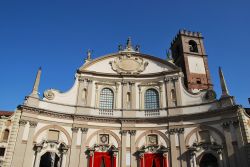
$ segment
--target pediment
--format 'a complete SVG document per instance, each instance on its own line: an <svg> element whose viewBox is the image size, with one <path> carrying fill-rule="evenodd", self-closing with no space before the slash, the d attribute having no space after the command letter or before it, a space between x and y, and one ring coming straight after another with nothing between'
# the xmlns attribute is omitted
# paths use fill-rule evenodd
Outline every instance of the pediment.
<svg viewBox="0 0 250 167"><path fill-rule="evenodd" d="M117 54L112 54L101 57L88 62L83 65L78 71L82 72L87 71L103 73L116 74L122 74L126 75L133 74L133 75L140 74L144 74L157 73L165 71L169 71L178 69L178 67L173 64L169 62L156 57L139 53L115 53Z"/></svg>

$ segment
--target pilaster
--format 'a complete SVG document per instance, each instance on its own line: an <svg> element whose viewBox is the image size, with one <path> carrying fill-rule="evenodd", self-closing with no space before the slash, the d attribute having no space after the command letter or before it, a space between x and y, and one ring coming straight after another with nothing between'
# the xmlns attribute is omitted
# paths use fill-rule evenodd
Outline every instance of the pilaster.
<svg viewBox="0 0 250 167"><path fill-rule="evenodd" d="M22 166L24 167L28 167L32 165L32 163L31 156L32 158L34 154L33 147L33 138L36 126L37 126L37 122L31 121L29 121L29 125L30 125L28 138L26 147L24 157L24 162Z"/></svg>
<svg viewBox="0 0 250 167"><path fill-rule="evenodd" d="M19 129L18 133L15 147L14 152L13 158L12 161L12 165L10 166L17 167L21 165L19 164L23 164L23 156L25 152L25 150L26 144L22 143L23 134L24 132L25 126L27 123L28 122L24 120L20 120L19 123Z"/></svg>
<svg viewBox="0 0 250 167"><path fill-rule="evenodd" d="M232 143L232 138L231 133L232 135L230 128L230 124L231 122L230 121L222 123L223 130L226 141L227 152L229 161L228 165L229 163L230 167L236 167L236 161L234 153L234 149Z"/></svg>
<svg viewBox="0 0 250 167"><path fill-rule="evenodd" d="M78 166L79 161L79 157L80 149L76 147L77 139L77 134L79 130L79 128L77 127L73 127L72 130L72 143L71 147L69 165L70 163L69 167L74 167Z"/></svg>
<svg viewBox="0 0 250 167"><path fill-rule="evenodd" d="M180 150L180 158L179 158L181 162L181 166L183 167L186 167L187 166L186 157L186 150L184 136L184 128L179 128L177 131L178 135Z"/></svg>
<svg viewBox="0 0 250 167"><path fill-rule="evenodd" d="M85 154L86 142L86 138L88 130L88 128L81 128L81 133L82 131L81 138L81 148L79 157L80 157L79 167L87 167L87 160L88 160L86 155Z"/></svg>
<svg viewBox="0 0 250 167"><path fill-rule="evenodd" d="M169 136L170 140L170 148L171 146L170 150L171 154L170 153L171 160L170 164L172 164L169 166L174 167L178 167L177 164L178 164L177 157L176 142L175 133L175 129L170 129L165 133Z"/></svg>
<svg viewBox="0 0 250 167"><path fill-rule="evenodd" d="M135 146L135 140L136 130L131 130L129 131L130 137L130 161L131 167L135 167L137 162L136 161L136 156L134 156L135 151L136 153Z"/></svg>
<svg viewBox="0 0 250 167"><path fill-rule="evenodd" d="M122 144L121 149L122 147L121 158L121 162L120 166L122 167L126 167L126 144L127 132L129 131L125 130L121 130L120 132L121 136L122 141L121 139Z"/></svg>

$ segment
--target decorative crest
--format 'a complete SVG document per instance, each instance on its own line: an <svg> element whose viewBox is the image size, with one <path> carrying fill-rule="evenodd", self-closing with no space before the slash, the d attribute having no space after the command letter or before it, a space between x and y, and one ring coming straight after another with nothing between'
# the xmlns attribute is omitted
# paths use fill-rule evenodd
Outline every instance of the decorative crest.
<svg viewBox="0 0 250 167"><path fill-rule="evenodd" d="M118 45L118 51L121 52L140 52L140 46L138 45L135 46L135 48L133 47L131 37L128 37L126 44L125 50L122 45Z"/></svg>

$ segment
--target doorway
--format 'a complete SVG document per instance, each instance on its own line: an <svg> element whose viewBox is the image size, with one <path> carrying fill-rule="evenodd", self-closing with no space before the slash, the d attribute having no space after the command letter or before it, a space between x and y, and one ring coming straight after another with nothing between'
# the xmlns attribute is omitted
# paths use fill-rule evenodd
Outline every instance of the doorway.
<svg viewBox="0 0 250 167"><path fill-rule="evenodd" d="M58 155L56 153L52 152L47 152L41 156L40 163L39 167L60 167L59 160L60 159Z"/></svg>
<svg viewBox="0 0 250 167"><path fill-rule="evenodd" d="M217 158L213 155L210 153L203 155L203 157L201 158L200 165L198 166L203 167L219 167L218 165Z"/></svg>

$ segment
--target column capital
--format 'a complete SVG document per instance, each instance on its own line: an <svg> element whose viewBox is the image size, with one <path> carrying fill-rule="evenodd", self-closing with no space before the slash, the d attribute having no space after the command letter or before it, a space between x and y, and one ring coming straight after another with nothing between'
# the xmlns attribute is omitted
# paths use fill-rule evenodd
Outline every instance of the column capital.
<svg viewBox="0 0 250 167"><path fill-rule="evenodd" d="M30 126L31 128L35 128L37 126L38 122L34 121L29 121Z"/></svg>
<svg viewBox="0 0 250 167"><path fill-rule="evenodd" d="M234 120L233 119L232 124L234 128L238 128L239 126L239 120Z"/></svg>
<svg viewBox="0 0 250 167"><path fill-rule="evenodd" d="M136 130L129 130L129 134L132 136L135 136L136 134Z"/></svg>
<svg viewBox="0 0 250 167"><path fill-rule="evenodd" d="M79 129L79 127L72 127L71 129L73 133L77 133Z"/></svg>
<svg viewBox="0 0 250 167"><path fill-rule="evenodd" d="M226 122L224 122L220 125L224 128L222 129L229 129L230 127L230 123L232 122L228 121Z"/></svg>
<svg viewBox="0 0 250 167"><path fill-rule="evenodd" d="M88 128L81 128L82 133L86 134L88 132Z"/></svg>
<svg viewBox="0 0 250 167"><path fill-rule="evenodd" d="M122 136L126 136L128 131L129 130L121 130L120 133Z"/></svg>
<svg viewBox="0 0 250 167"><path fill-rule="evenodd" d="M21 126L25 126L27 123L27 121L25 120L19 120L19 125Z"/></svg>

